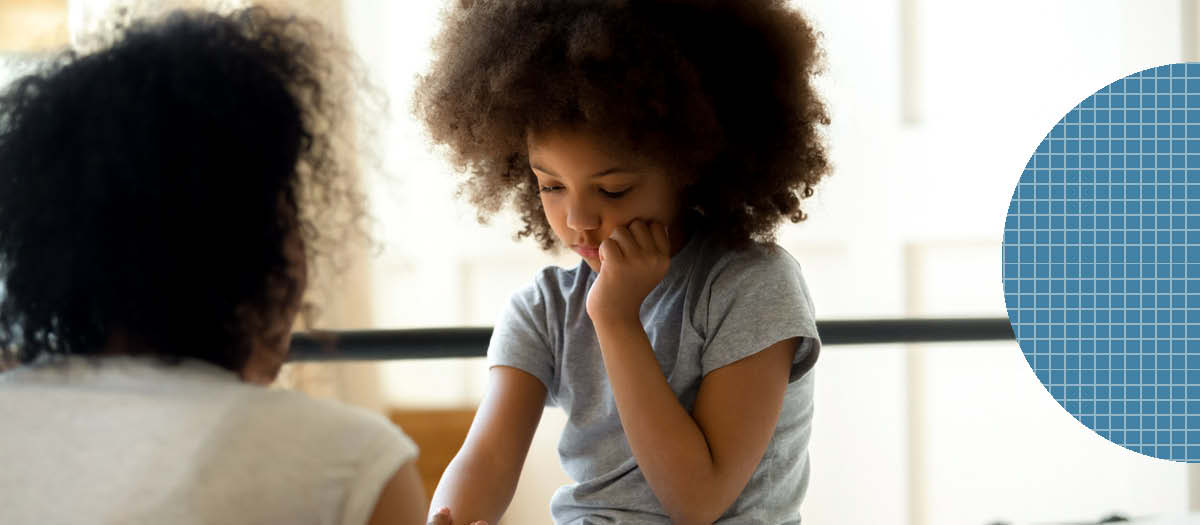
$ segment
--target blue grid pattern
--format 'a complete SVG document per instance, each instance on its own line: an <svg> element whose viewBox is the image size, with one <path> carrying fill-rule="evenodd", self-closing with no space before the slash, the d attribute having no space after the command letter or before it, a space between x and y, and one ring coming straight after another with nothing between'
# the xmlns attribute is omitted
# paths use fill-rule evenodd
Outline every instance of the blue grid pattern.
<svg viewBox="0 0 1200 525"><path fill-rule="evenodd" d="M1010 321L1026 359L1054 399L1082 423L1117 444L1146 455L1176 461L1200 462L1200 62L1150 68L1112 83L1083 101L1052 128L1024 169L1007 213L1003 246L1003 284Z"/></svg>

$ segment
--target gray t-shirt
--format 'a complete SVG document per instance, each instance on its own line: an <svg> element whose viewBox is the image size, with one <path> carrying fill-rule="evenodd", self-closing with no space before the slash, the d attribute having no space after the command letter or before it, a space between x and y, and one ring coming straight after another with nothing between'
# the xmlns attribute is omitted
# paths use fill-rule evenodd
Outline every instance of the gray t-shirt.
<svg viewBox="0 0 1200 525"><path fill-rule="evenodd" d="M718 523L728 524L765 524L800 523L799 506L807 488L809 473L808 447L813 409L813 376L810 372L820 348L811 301L797 261L776 245L758 245L743 251L724 251L709 239L695 235L671 261L667 275L644 301L640 316L665 377L685 408L691 411L702 379L710 372L758 352L779 341L795 337L803 338L794 360L780 418L764 456L746 487ZM558 524L629 523L663 524L671 522L642 474L624 434L591 320L586 313L586 295L597 274L582 262L576 269L544 268L531 285L514 294L497 323L488 350L489 365L515 367L539 378L547 388L547 404L561 406L569 417L558 446L562 466L576 484L560 488L551 500L552 515Z"/></svg>

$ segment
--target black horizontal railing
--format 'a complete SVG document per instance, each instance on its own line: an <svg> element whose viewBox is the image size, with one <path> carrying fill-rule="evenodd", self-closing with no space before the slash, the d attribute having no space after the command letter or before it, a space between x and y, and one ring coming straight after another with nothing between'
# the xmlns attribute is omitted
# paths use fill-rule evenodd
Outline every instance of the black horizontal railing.
<svg viewBox="0 0 1200 525"><path fill-rule="evenodd" d="M460 328L439 328L347 331L297 334L293 340L290 360L295 361L418 359L485 356L492 329L488 327L464 327ZM960 342L1014 339L1008 318L950 318L935 319L830 320L817 323L823 345Z"/></svg>

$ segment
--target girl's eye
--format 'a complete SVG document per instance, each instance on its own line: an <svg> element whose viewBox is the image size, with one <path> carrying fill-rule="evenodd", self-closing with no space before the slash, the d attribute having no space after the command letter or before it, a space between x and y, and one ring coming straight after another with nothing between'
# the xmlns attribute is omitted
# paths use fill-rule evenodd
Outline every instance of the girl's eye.
<svg viewBox="0 0 1200 525"><path fill-rule="evenodd" d="M547 193L557 191L561 189L561 186L539 186L539 193Z"/></svg>
<svg viewBox="0 0 1200 525"><path fill-rule="evenodd" d="M628 188L618 191L611 191L600 189L601 194L606 197L614 199L622 197L630 191L630 188Z"/></svg>

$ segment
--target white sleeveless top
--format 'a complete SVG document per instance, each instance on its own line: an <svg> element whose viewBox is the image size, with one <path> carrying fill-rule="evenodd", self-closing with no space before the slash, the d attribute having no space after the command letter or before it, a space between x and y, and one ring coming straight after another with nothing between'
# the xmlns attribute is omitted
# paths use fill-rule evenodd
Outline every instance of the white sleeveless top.
<svg viewBox="0 0 1200 525"><path fill-rule="evenodd" d="M370 516L382 487L402 465L416 457L417 446L385 417L360 409L245 383L233 373L202 361L186 360L178 365L163 365L156 357L118 357L94 358L72 357L62 362L21 367L0 374L0 524L363 524Z"/></svg>

